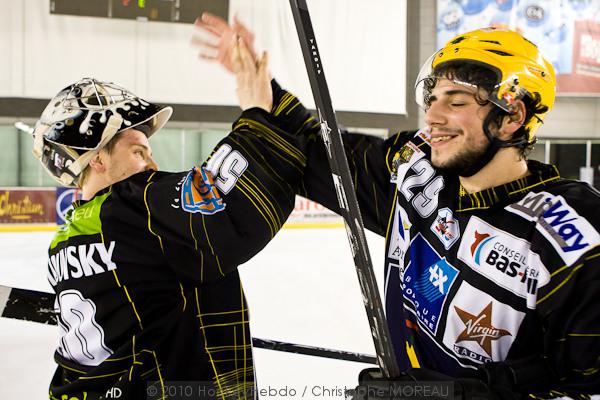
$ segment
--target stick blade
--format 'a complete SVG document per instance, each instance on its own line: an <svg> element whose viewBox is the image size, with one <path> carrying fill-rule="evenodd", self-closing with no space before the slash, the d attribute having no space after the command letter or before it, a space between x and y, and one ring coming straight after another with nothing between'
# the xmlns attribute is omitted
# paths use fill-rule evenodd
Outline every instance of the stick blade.
<svg viewBox="0 0 600 400"><path fill-rule="evenodd" d="M41 292L30 290L13 288L0 286L0 312L2 317L17 319L52 325L57 325L57 320L56 313L54 309L55 294Z"/></svg>

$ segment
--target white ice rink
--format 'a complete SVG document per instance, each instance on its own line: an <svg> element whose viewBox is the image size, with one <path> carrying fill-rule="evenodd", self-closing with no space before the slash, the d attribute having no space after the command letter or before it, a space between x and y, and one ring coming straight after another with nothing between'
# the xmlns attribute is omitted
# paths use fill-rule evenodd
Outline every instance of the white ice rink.
<svg viewBox="0 0 600 400"><path fill-rule="evenodd" d="M355 272L344 228L324 229L283 229L260 254L240 268L241 274L251 313L251 328L253 337L374 355L374 350ZM359 370L373 365L254 348L257 381L263 399L343 399L343 389L355 387ZM0 399L47 399L48 382L54 370L53 353L57 337L57 327L29 322L0 318ZM2 233L0 235L0 285L45 291L51 290L46 278L46 249L54 232ZM383 239L368 232L368 239L378 280L383 278Z"/></svg>

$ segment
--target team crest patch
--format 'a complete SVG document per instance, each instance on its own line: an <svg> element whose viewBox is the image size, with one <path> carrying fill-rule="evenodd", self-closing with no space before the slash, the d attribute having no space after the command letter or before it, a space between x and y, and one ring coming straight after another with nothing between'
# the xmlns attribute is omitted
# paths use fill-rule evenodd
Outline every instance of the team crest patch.
<svg viewBox="0 0 600 400"><path fill-rule="evenodd" d="M391 176L390 183L396 183L398 178L400 169L406 164L410 162L415 154L419 155L421 159L424 153L412 142L408 141L399 151L395 153L392 161Z"/></svg>
<svg viewBox="0 0 600 400"><path fill-rule="evenodd" d="M187 175L181 187L181 206L184 211L192 213L199 213L207 215L211 215L221 211L225 208L225 204L219 194L216 188L210 172L201 167L195 167Z"/></svg>
<svg viewBox="0 0 600 400"><path fill-rule="evenodd" d="M415 149L409 145L407 144L401 148L400 152L396 154L394 158L395 164L400 162L404 163L410 161L411 157L415 153Z"/></svg>
<svg viewBox="0 0 600 400"><path fill-rule="evenodd" d="M401 148L399 152L395 153L392 162L392 176L393 178L397 176L397 172L401 164L407 163L415 152L416 150L406 145Z"/></svg>
<svg viewBox="0 0 600 400"><path fill-rule="evenodd" d="M438 211L437 216L431 226L431 229L441 241L446 250L450 249L460 236L460 227L458 221L454 219L452 211L448 208L443 208Z"/></svg>

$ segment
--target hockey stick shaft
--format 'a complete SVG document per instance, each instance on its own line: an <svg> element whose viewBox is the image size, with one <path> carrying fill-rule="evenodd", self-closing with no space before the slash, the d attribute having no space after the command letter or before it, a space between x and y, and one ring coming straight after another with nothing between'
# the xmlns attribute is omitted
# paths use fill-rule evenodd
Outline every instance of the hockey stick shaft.
<svg viewBox="0 0 600 400"><path fill-rule="evenodd" d="M344 219L356 269L363 296L363 300L370 326L379 366L386 377L399 377L399 370L384 313L365 237L364 226L360 212L356 195L335 114L333 109L320 55L312 25L308 8L305 0L290 0L293 15L321 125L321 132L326 148L335 188L340 206L341 214Z"/></svg>
<svg viewBox="0 0 600 400"><path fill-rule="evenodd" d="M253 347L265 349L319 357L350 361L373 364L377 363L375 356L360 353L350 352L340 350L323 348L319 347L284 342L273 340L257 338L252 338Z"/></svg>
<svg viewBox="0 0 600 400"><path fill-rule="evenodd" d="M50 293L8 287L0 285L0 316L2 317L53 325L57 325L57 317L54 311L54 303L55 295ZM376 364L376 358L372 355L333 349L290 343L267 339L256 338L252 338L252 345L256 348L327 358L372 364Z"/></svg>

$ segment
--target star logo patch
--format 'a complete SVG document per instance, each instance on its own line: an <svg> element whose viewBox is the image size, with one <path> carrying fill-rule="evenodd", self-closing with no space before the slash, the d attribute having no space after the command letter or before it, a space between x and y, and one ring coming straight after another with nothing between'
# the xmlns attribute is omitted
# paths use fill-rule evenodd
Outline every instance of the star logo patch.
<svg viewBox="0 0 600 400"><path fill-rule="evenodd" d="M476 341L486 353L492 358L492 342L499 339L504 336L512 336L508 330L495 327L492 324L492 301L477 315L474 315L455 306L454 307L457 314L465 326L465 328L456 339L456 343L464 341Z"/></svg>

